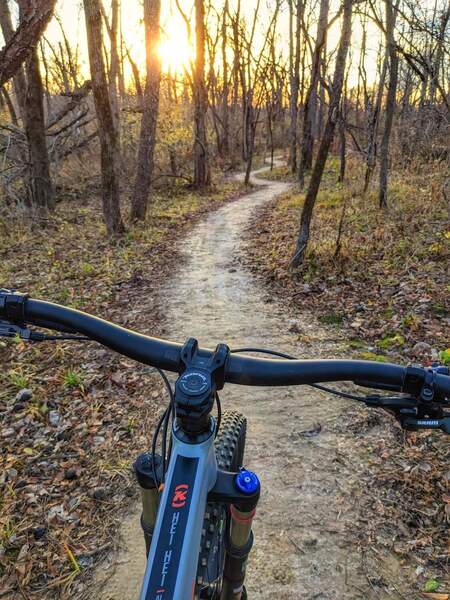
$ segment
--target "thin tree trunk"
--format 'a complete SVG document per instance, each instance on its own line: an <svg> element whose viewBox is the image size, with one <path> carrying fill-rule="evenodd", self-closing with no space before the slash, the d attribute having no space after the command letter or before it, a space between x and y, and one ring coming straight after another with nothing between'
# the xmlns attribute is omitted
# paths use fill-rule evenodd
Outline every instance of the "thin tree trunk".
<svg viewBox="0 0 450 600"><path fill-rule="evenodd" d="M343 182L345 178L346 166L346 146L345 123L345 114L343 110L341 112L339 127L340 145L340 170L338 180L338 182Z"/></svg>
<svg viewBox="0 0 450 600"><path fill-rule="evenodd" d="M2 94L8 108L8 110L10 114L11 120L14 125L18 126L18 121L16 111L8 91L4 85L1 89Z"/></svg>
<svg viewBox="0 0 450 600"><path fill-rule="evenodd" d="M387 58L386 55L383 61L375 104L372 110L371 118L369 123L368 142L366 160L366 168L363 192L365 194L368 190L372 174L375 168L377 155L377 147L378 129L380 117L383 93L387 71Z"/></svg>
<svg viewBox="0 0 450 600"><path fill-rule="evenodd" d="M46 127L44 114L43 95L44 91L40 72L37 45L29 55L25 65L25 75L22 66L18 69L14 77L14 86L27 140L28 160L28 192L27 203L44 212L48 209L53 209L55 205L54 192L50 174L50 166L46 138ZM2 30L7 43L11 43L16 34L13 29L8 5L6 0L1 3L0 16ZM35 9L27 0L21 0L19 4L20 10L20 21L19 28L27 22Z"/></svg>
<svg viewBox="0 0 450 600"><path fill-rule="evenodd" d="M236 12L233 16L232 22L233 56L233 61L232 82L233 86L232 95L232 106L233 128L232 159L233 165L238 153L240 144L239 133L239 119L237 118L238 112L239 88L241 68L241 57L239 31L240 7L240 0L238 0L237 5Z"/></svg>
<svg viewBox="0 0 450 600"><path fill-rule="evenodd" d="M255 139L257 123L257 119L254 123L252 116L251 118L251 122L249 134L249 138L248 157L246 167L245 179L244 180L245 185L249 185L250 181L251 172L254 153Z"/></svg>
<svg viewBox="0 0 450 600"><path fill-rule="evenodd" d="M328 114L323 136L320 145L302 211L296 248L290 266L294 268L302 264L305 257L310 235L310 226L314 208L326 162L333 139L339 112L339 107L343 86L346 62L351 37L353 0L343 0L343 21L333 80Z"/></svg>
<svg viewBox="0 0 450 600"><path fill-rule="evenodd" d="M196 42L196 56L194 69L193 86L194 108L194 187L198 189L204 189L210 184L210 174L208 160L207 127L206 128L207 97L205 85L205 17L204 0L195 0Z"/></svg>
<svg viewBox="0 0 450 600"><path fill-rule="evenodd" d="M386 41L390 67L388 89L385 112L385 125L380 147L380 170L379 193L379 202L380 208L387 207L388 197L389 148L391 134L396 103L396 97L398 77L398 57L394 35L395 20L396 16L393 4L393 0L385 0L386 12Z"/></svg>
<svg viewBox="0 0 450 600"><path fill-rule="evenodd" d="M144 20L146 36L146 82L144 96L144 103L137 163L137 169L131 211L131 217L132 221L145 220L154 164L154 152L156 144L156 133L159 105L161 70L161 64L158 52L160 35L160 14L161 4L160 0L144 0Z"/></svg>
<svg viewBox="0 0 450 600"><path fill-rule="evenodd" d="M290 74L291 78L290 85L290 125L289 129L290 143L290 148L289 161L292 173L297 173L297 136L298 114L298 102L300 79L300 48L301 44L300 37L303 8L303 0L297 0L296 4L295 35L294 34L294 11L293 0L289 0L290 34Z"/></svg>
<svg viewBox="0 0 450 600"><path fill-rule="evenodd" d="M119 2L119 35L120 39L119 46L120 50L119 55L119 96L122 101L125 99L126 95L125 77L124 70L124 59L125 55L124 50L123 20L123 7L121 2Z"/></svg>
<svg viewBox="0 0 450 600"><path fill-rule="evenodd" d="M50 166L46 138L46 131L43 100L43 88L40 71L37 49L34 49L26 64L27 88L24 119L25 123L25 130L28 146L31 179L30 183L31 201L33 205L45 210L54 209L55 205L54 191L50 175Z"/></svg>
<svg viewBox="0 0 450 600"><path fill-rule="evenodd" d="M120 144L120 115L118 89L118 80L120 64L118 50L118 35L119 13L119 0L112 0L111 5L111 28L110 43L111 55L110 64L109 85L110 89L111 105L117 133L119 146Z"/></svg>
<svg viewBox="0 0 450 600"><path fill-rule="evenodd" d="M327 35L329 6L329 0L321 0L320 5L320 11L317 31L316 42L313 55L311 73L311 78L304 105L303 114L303 126L300 161L298 177L301 189L304 185L304 179L306 170L310 169L312 165L314 145L314 128L316 119L318 95L317 91L321 65L321 58Z"/></svg>
<svg viewBox="0 0 450 600"><path fill-rule="evenodd" d="M13 86L19 110L19 116L23 117L26 93L26 83L22 65L21 64L13 78ZM0 26L6 43L9 43L13 37L14 33L9 5L7 0L0 0Z"/></svg>
<svg viewBox="0 0 450 600"><path fill-rule="evenodd" d="M437 38L437 43L435 53L435 57L432 68L432 76L430 84L430 99L431 103L435 103L436 99L436 92L438 88L440 70L444 54L445 40L445 36L448 23L450 19L450 2L448 2L445 10L441 16L441 21Z"/></svg>
<svg viewBox="0 0 450 600"><path fill-rule="evenodd" d="M225 0L222 23L222 67L223 79L222 102L222 124L223 134L221 147L221 151L224 156L228 156L230 151L229 136L230 138L229 117L229 107L228 103L229 99L229 91L227 49L228 42L227 27L227 18L229 10L228 0Z"/></svg>
<svg viewBox="0 0 450 600"><path fill-rule="evenodd" d="M139 105L143 108L143 92L141 83L139 70L137 65L130 55L128 48L127 47L126 52L132 71L137 96L139 101Z"/></svg>
<svg viewBox="0 0 450 600"><path fill-rule="evenodd" d="M99 129L99 135L101 151L102 191L103 213L108 235L123 234L124 228L120 208L120 193L116 160L117 161L119 151L118 142L110 100L102 48L102 27L101 10L99 0L83 0L84 4L89 58L94 99Z"/></svg>

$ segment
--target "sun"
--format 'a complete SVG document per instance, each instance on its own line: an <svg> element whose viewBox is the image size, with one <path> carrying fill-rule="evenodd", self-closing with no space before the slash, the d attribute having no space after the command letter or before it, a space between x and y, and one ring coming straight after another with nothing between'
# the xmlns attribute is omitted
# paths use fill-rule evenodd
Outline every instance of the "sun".
<svg viewBox="0 0 450 600"><path fill-rule="evenodd" d="M193 47L189 41L187 31L184 23L178 19L171 18L166 21L162 28L161 37L159 48L162 70L168 72L182 74L189 66L194 57Z"/></svg>

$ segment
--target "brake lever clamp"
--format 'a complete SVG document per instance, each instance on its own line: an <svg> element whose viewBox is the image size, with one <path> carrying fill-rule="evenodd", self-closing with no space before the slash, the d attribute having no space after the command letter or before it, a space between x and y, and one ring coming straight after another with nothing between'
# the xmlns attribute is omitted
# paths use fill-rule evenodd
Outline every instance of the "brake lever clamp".
<svg viewBox="0 0 450 600"><path fill-rule="evenodd" d="M417 397L420 402L427 403L432 402L435 396L435 379L437 374L449 375L450 371L448 367L434 363L431 367L425 368L411 365L407 367L402 387L402 391Z"/></svg>

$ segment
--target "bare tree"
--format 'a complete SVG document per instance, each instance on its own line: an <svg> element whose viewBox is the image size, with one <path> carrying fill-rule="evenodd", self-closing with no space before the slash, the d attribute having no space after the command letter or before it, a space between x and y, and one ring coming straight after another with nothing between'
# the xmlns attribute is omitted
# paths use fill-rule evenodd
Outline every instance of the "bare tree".
<svg viewBox="0 0 450 600"><path fill-rule="evenodd" d="M205 84L205 13L204 0L195 0L195 7L196 55L193 76L194 125L194 186L198 189L203 189L209 185L210 181L210 171L208 157L207 126L206 125L207 101L207 96Z"/></svg>
<svg viewBox="0 0 450 600"><path fill-rule="evenodd" d="M385 56L382 64L375 101L372 106L368 124L368 138L366 156L366 166L364 186L364 193L368 190L372 174L376 166L377 152L378 131L380 118L382 107L383 92L387 73L388 58Z"/></svg>
<svg viewBox="0 0 450 600"><path fill-rule="evenodd" d="M295 4L295 21L294 18L294 0L289 0L289 15L290 37L290 51L289 53L290 59L289 65L290 71L290 152L289 159L292 173L297 173L297 140L298 118L298 103L300 80L300 74L301 28L304 4L303 0L297 0Z"/></svg>
<svg viewBox="0 0 450 600"><path fill-rule="evenodd" d="M398 76L398 57L394 33L396 14L396 9L393 5L393 0L385 0L386 20L386 52L389 59L389 75L388 90L385 111L385 124L380 149L380 170L379 201L380 207L387 207L388 183L389 159L389 146L396 104L396 99Z"/></svg>
<svg viewBox="0 0 450 600"><path fill-rule="evenodd" d="M43 89L37 49L34 49L26 62L26 69L27 89L24 107L25 111L24 116L25 131L28 144L30 171L30 188L29 199L31 204L44 210L48 208L53 209L55 205L54 192L50 174L50 165L46 139L46 132L43 101Z"/></svg>
<svg viewBox="0 0 450 600"><path fill-rule="evenodd" d="M311 168L313 156L314 142L314 125L316 118L318 94L318 87L321 65L321 59L326 41L328 26L329 0L320 0L320 9L315 46L312 58L312 63L310 81L303 108L303 121L301 151L298 176L301 188L304 184L305 171Z"/></svg>
<svg viewBox="0 0 450 600"><path fill-rule="evenodd" d="M103 19L107 29L110 42L110 56L108 77L109 81L110 100L118 138L120 146L120 115L118 91L119 79L120 63L118 47L118 32L120 5L119 0L111 0L111 20L109 20L101 1L100 6L102 13Z"/></svg>
<svg viewBox="0 0 450 600"><path fill-rule="evenodd" d="M26 165L26 184L27 190L26 203L44 212L48 209L53 209L55 204L54 192L50 174L50 164L46 140L46 128L43 101L43 90L37 49L35 46L29 54L25 64L25 72L20 64L14 76L14 87L25 131L27 155ZM15 37L8 2L4 0L1 5L0 19L3 35L8 45ZM30 19L30 13L36 10L32 0L19 0L20 14L19 30L22 24Z"/></svg>
<svg viewBox="0 0 450 600"><path fill-rule="evenodd" d="M295 252L290 264L292 268L300 266L304 260L310 235L310 226L313 212L326 162L333 139L337 122L339 118L339 108L343 87L347 55L351 37L353 0L343 0L343 17L341 33L331 91L329 109L323 136L321 140L302 211L298 236Z"/></svg>
<svg viewBox="0 0 450 600"><path fill-rule="evenodd" d="M118 141L109 94L102 48L102 21L100 0L83 0L84 4L87 38L92 84L96 111L99 128L99 135L101 150L102 191L103 213L108 235L121 234L124 230L120 208L120 194L117 169L118 149Z"/></svg>
<svg viewBox="0 0 450 600"><path fill-rule="evenodd" d="M143 110L137 164L137 169L131 208L131 219L135 221L145 219L151 182L153 173L154 159L154 152L156 144L156 132L159 103L161 72L161 62L158 54L160 34L160 14L161 4L160 0L144 0L144 18L146 45L146 63L147 67L146 80L143 102Z"/></svg>
<svg viewBox="0 0 450 600"><path fill-rule="evenodd" d="M229 4L228 0L225 1L222 18L222 75L223 79L222 98L222 127L223 131L221 149L224 156L228 156L230 151L229 139L230 137L229 112L229 85L228 62L227 56L228 38L227 20L229 12Z"/></svg>

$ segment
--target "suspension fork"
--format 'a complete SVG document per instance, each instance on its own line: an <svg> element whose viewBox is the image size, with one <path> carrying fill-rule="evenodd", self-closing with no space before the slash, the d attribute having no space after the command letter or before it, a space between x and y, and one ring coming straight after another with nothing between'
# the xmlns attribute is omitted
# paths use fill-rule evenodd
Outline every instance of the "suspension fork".
<svg viewBox="0 0 450 600"><path fill-rule="evenodd" d="M221 600L241 600L243 595L247 561L253 544L252 522L257 507L250 511L246 510L240 510L236 505L230 505L230 529L228 541L226 548L226 553Z"/></svg>
<svg viewBox="0 0 450 600"><path fill-rule="evenodd" d="M253 544L252 524L260 493L260 483L257 476L249 470L241 469L240 473L231 473L219 470L215 486L209 493L208 500L223 502L229 505L230 519L228 535L226 541L226 552L221 600L239 600L243 598L247 559Z"/></svg>
<svg viewBox="0 0 450 600"><path fill-rule="evenodd" d="M156 453L153 459L151 452L147 452L140 454L134 464L134 469L136 477L140 487L142 507L141 520L141 525L144 535L147 558L149 553L151 543L159 506L160 495L155 478L155 474L161 481L162 471L162 457Z"/></svg>

